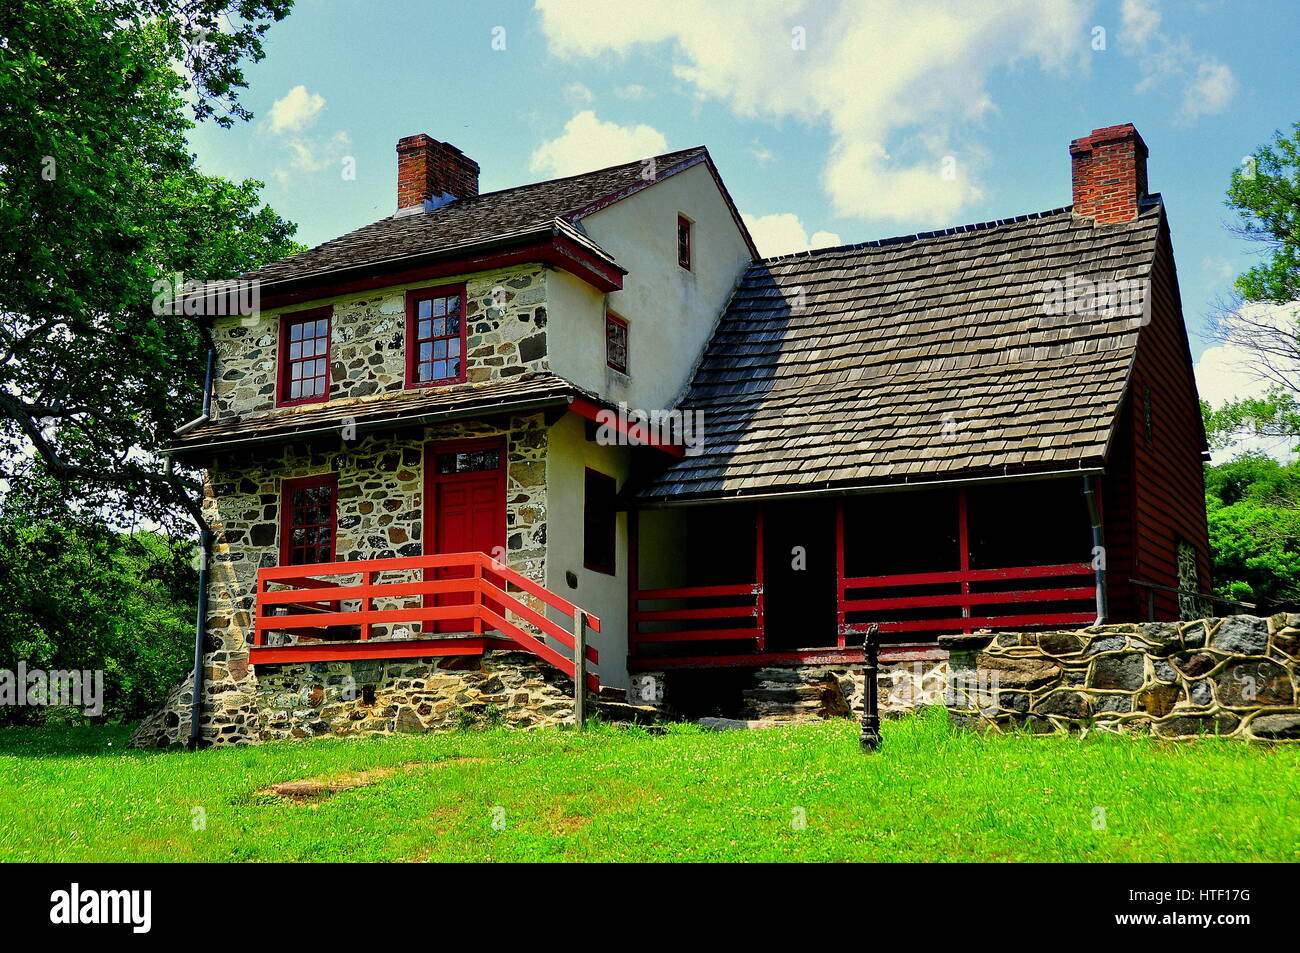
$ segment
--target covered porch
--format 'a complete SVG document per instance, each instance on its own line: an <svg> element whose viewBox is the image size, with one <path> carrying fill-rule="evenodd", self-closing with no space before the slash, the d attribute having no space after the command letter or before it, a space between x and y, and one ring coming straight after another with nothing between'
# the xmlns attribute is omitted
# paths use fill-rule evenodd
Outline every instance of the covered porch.
<svg viewBox="0 0 1300 953"><path fill-rule="evenodd" d="M886 658L933 649L940 634L986 629L1035 629L1085 625L1097 620L1104 551L1094 554L1093 520L1083 478L1073 476L815 498L776 499L646 509L630 514L629 669L634 672L678 668L828 664L861 662L861 642L869 625L878 624Z"/></svg>

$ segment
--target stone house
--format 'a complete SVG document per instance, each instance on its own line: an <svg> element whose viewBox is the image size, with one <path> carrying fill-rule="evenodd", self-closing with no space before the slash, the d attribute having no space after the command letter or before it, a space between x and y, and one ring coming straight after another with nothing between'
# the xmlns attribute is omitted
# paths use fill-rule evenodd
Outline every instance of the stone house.
<svg viewBox="0 0 1300 953"><path fill-rule="evenodd" d="M1114 126L1072 142L1073 206L941 231L763 260L703 146L557 180L479 194L478 165L451 145L421 134L399 140L396 213L254 273L261 307L209 319L215 354L205 415L179 430L169 453L206 474L203 506L212 534L198 693L188 680L136 737L145 745L183 740L196 707L199 742L220 743L356 731L421 730L489 717L528 726L573 718L574 632L586 632L588 688L711 714L736 709L825 710L824 685L851 686L865 626L879 624L888 662L942 664L939 634L1003 627L1033 630L1107 617L1166 619L1191 616L1210 581L1201 467L1205 447L1164 206L1146 187L1146 147L1132 126Z"/></svg>

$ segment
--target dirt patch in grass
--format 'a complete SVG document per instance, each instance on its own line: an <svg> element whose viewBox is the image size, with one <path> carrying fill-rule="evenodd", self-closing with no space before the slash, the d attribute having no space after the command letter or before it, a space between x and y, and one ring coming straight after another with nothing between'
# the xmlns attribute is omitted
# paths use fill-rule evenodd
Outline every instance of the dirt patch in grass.
<svg viewBox="0 0 1300 953"><path fill-rule="evenodd" d="M431 762L409 762L402 765L376 768L350 774L294 780L274 784L254 792L254 797L282 799L293 803L304 804L316 803L341 792L374 785L394 775L435 769L457 764L485 760L480 758L455 758Z"/></svg>

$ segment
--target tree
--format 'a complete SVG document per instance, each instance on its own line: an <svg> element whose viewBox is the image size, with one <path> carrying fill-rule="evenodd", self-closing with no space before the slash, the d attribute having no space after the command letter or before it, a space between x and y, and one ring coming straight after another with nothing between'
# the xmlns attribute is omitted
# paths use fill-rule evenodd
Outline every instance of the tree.
<svg viewBox="0 0 1300 953"><path fill-rule="evenodd" d="M92 514L67 514L63 509L59 487L47 476L35 475L16 485L0 502L0 662L0 668L13 672L22 661L29 670L103 672L103 720L121 721L140 717L159 705L188 668L187 647L193 641L195 576L193 544L148 533L124 534L110 529ZM45 707L0 705L0 723L40 723L51 714Z"/></svg>
<svg viewBox="0 0 1300 953"><path fill-rule="evenodd" d="M1262 246L1262 261L1242 274L1235 283L1236 300L1221 310L1216 322L1216 335L1222 342L1243 348L1253 356L1252 369L1271 386L1266 397L1233 401L1206 414L1206 424L1215 445L1229 445L1236 436L1252 433L1300 439L1300 405L1295 397L1300 391L1300 123L1296 123L1290 135L1276 133L1272 144L1261 148L1233 173L1226 203L1238 213L1237 233Z"/></svg>
<svg viewBox="0 0 1300 953"><path fill-rule="evenodd" d="M1284 465L1262 454L1245 454L1231 462L1206 468L1207 506L1216 595L1258 604L1262 611L1300 604L1300 463Z"/></svg>
<svg viewBox="0 0 1300 953"><path fill-rule="evenodd" d="M181 272L189 280L229 278L298 250L291 225L259 201L259 181L232 182L200 173L186 144L188 95L193 116L227 125L250 115L238 102L243 60L260 60L263 31L288 13L292 0L8 0L0 9L0 272L0 476L10 484L35 472L57 480L65 505L124 520L142 516L176 529L183 511L198 516L189 475L165 472L155 453L178 425L197 413L208 344L204 328L192 318L154 308L155 282Z"/></svg>

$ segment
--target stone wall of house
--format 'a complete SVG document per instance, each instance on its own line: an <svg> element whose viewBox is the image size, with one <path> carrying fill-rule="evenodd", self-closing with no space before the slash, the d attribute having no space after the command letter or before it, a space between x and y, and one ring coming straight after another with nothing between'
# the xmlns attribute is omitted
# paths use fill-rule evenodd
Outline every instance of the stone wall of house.
<svg viewBox="0 0 1300 953"><path fill-rule="evenodd" d="M417 285L466 283L468 383L473 384L549 369L546 334L547 318L545 272L538 264ZM332 303L330 362L330 401L364 398L403 390L406 385L406 287L379 289ZM217 318L212 329L217 358L212 414L217 420L232 414L255 416L275 410L279 313ZM314 308L319 304L310 302L284 313Z"/></svg>
<svg viewBox="0 0 1300 953"><path fill-rule="evenodd" d="M572 722L574 710L573 680L527 652L501 651L484 655L402 660L366 660L283 664L260 667L251 689L252 700L237 722L223 727L221 741L244 743L310 737L439 730L498 725L524 729ZM166 705L140 724L131 738L133 746L164 747L187 742L190 722L188 679L174 690Z"/></svg>
<svg viewBox="0 0 1300 953"><path fill-rule="evenodd" d="M216 460L206 476L204 510L213 534L203 694L202 732L205 744L249 741L250 724L259 709L258 684L261 675L248 665L248 646L253 639L257 569L278 565L282 480L332 472L338 474L336 557L342 561L422 555L424 444L430 441L502 436L506 443L507 485L506 564L544 585L547 504L545 474L547 431L543 418L535 414L514 418L503 424L469 421L375 436L328 446L278 448L274 455L245 453ZM419 624L409 624L405 633L376 625L371 637L418 635ZM420 596L396 601L374 600L377 609L419 606ZM383 582L400 582L399 574L384 574ZM276 636L277 645L292 641L291 636Z"/></svg>
<svg viewBox="0 0 1300 953"><path fill-rule="evenodd" d="M1072 631L944 636L939 644L950 652L950 716L956 724L983 729L1026 727L1033 732L1099 730L1147 733L1164 738L1184 739L1210 735L1269 741L1300 741L1300 614L1282 614L1267 618L1241 616L1174 623L1110 624Z"/></svg>

